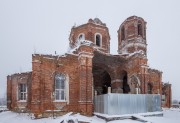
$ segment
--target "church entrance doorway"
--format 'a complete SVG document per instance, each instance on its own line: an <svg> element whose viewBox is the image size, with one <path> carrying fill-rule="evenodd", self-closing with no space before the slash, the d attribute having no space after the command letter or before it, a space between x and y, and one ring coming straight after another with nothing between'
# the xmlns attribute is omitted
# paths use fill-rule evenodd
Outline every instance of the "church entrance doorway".
<svg viewBox="0 0 180 123"><path fill-rule="evenodd" d="M111 87L111 78L108 72L102 68L98 66L93 66L93 80L94 90L94 94L97 95L107 94L108 92L108 87L110 92L111 91L109 87Z"/></svg>

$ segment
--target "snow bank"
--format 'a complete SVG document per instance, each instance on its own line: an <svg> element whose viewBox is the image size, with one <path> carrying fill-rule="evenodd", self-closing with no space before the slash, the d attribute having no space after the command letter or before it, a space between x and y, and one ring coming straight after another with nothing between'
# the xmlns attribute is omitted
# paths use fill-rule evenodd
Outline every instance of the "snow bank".
<svg viewBox="0 0 180 123"><path fill-rule="evenodd" d="M4 112L0 113L0 123L11 123L13 120L13 123L59 123L64 120L67 121L71 119L75 121L87 122L92 123L106 123L106 121L102 119L95 117L97 116L89 117L83 116L79 114L76 114L72 115L72 112L60 117L55 118L57 119L50 118L46 118L38 119L34 120L29 117L27 113L21 114L16 113L9 111ZM179 123L180 121L180 110L179 110L165 109L167 110L163 110L164 116L162 117L145 117L141 116L138 114L132 114L137 118L142 119L147 121L147 123ZM107 122L110 123L141 123L143 122L136 120L126 119L124 120L118 120Z"/></svg>

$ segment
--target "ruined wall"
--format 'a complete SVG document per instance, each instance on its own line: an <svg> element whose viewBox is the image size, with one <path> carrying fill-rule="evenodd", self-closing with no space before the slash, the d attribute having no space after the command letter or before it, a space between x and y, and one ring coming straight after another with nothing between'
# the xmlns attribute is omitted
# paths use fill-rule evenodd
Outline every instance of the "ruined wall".
<svg viewBox="0 0 180 123"><path fill-rule="evenodd" d="M102 87L99 86L103 86L102 83L105 83L107 84L103 84L106 86L111 86L113 94L114 93L124 93L123 87L127 88L125 87L130 88L129 89L128 93L136 93L135 90L135 88L139 88L138 93L144 93L144 85L146 81L144 78L146 78L148 65L147 67L147 61L146 57L142 57L140 53L140 55L138 54L131 57L126 57L115 55L110 55L97 52L96 51L93 60L93 67L94 85L97 87L95 88L99 88L99 91L102 91ZM110 84L107 83L105 82L107 81L103 79L109 79L110 82L111 80ZM124 85L126 84L127 85L126 87ZM125 80L127 81L125 84ZM102 82L101 84L100 82L101 80Z"/></svg>
<svg viewBox="0 0 180 123"><path fill-rule="evenodd" d="M148 71L149 75L148 77L148 81L147 85L148 83L152 85L152 93L155 94L161 94L162 92L162 72L154 69L150 69L149 67ZM148 91L148 87L146 85L146 93Z"/></svg>
<svg viewBox="0 0 180 123"><path fill-rule="evenodd" d="M129 58L128 57L128 61L126 65L128 69L127 68L128 72L128 80L129 78L128 82L130 83L128 83L131 89L131 93L135 93L134 94L138 93L145 94L145 85L147 81L146 79L147 75L147 67L148 69L147 62L147 58L143 56L141 55L143 54L137 54L133 56Z"/></svg>
<svg viewBox="0 0 180 123"><path fill-rule="evenodd" d="M172 97L171 84L167 83L163 83L162 86L162 107L170 108L171 106Z"/></svg>
<svg viewBox="0 0 180 123"><path fill-rule="evenodd" d="M103 86L107 86L107 84L103 84L105 83L104 77L105 73L109 75L111 83L108 86L111 86L112 90L112 93L128 93L136 94L138 93L145 94L149 93L154 94L161 94L162 72L158 71L159 70L150 69L147 62L148 62L147 58L142 54L138 53L131 56L125 57L108 55L106 54L95 52L95 54L93 60L93 65L94 85L98 90L102 92L103 88ZM152 84L152 88L151 92L148 92L148 84ZM127 77L127 87L123 86L126 84L124 78L126 75ZM128 88L130 89L126 91L128 92L125 92L124 88Z"/></svg>

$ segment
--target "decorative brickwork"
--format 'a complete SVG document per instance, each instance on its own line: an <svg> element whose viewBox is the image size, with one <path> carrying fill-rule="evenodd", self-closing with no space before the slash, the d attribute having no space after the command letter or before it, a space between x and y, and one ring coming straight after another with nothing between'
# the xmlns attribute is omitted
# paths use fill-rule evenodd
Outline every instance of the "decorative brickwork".
<svg viewBox="0 0 180 123"><path fill-rule="evenodd" d="M57 110L55 111L67 112L71 111L75 112L79 112L86 115L92 115L94 108L93 99L95 95L110 93L139 94L166 94L166 103L162 105L165 106L170 107L170 103L171 97L167 95L171 95L171 85L166 88L166 86L162 84L162 72L154 69L149 68L146 53L146 23L141 17L132 16L125 20L121 25L118 31L118 55L110 55L110 38L108 29L105 24L101 22L98 18L93 19L89 19L88 23L72 28L69 39L70 51L62 56L57 55L55 56L50 55L32 54L32 72L27 73L15 74L7 77L7 94L8 108L13 111L17 108L23 108L34 113L37 117L44 113L46 116L51 111ZM27 100L19 101L17 96L22 93L22 97L24 100L23 93L27 94ZM19 90L18 84L23 83L27 85L27 91L22 89ZM56 78L57 75L62 75L63 77Z"/></svg>

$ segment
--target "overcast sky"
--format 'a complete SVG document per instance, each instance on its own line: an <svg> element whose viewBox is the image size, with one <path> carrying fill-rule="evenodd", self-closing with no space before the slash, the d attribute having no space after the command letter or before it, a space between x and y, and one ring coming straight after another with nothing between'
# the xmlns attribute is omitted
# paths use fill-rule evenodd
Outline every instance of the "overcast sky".
<svg viewBox="0 0 180 123"><path fill-rule="evenodd" d="M111 39L111 53L116 55L118 44L117 31L121 23L130 16L135 15L143 18L147 23L147 32L148 54L149 63L150 67L163 71L163 81L168 82L172 84L172 89L173 99L180 99L180 79L178 75L180 67L180 42L180 0L0 0L0 97L4 96L6 92L6 76L10 74L21 72L31 71L31 57L33 53L54 54L55 50L59 54L66 53L68 46L68 38L72 25L80 25L86 23L88 19L97 17L108 26Z"/></svg>

